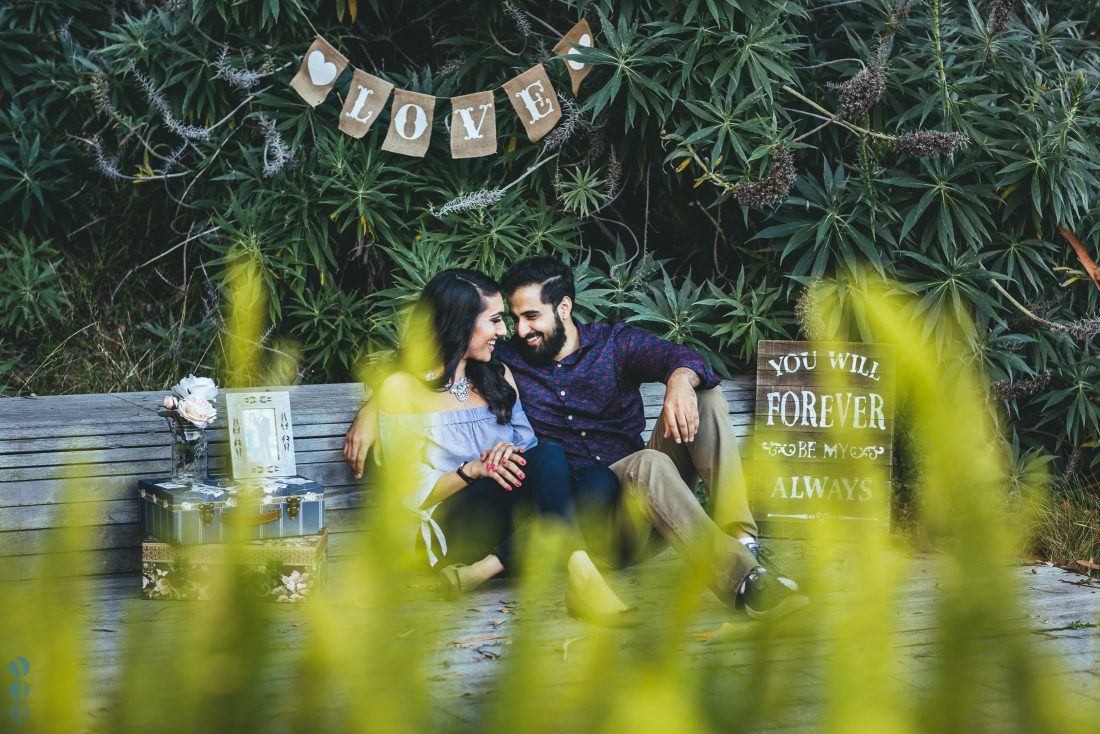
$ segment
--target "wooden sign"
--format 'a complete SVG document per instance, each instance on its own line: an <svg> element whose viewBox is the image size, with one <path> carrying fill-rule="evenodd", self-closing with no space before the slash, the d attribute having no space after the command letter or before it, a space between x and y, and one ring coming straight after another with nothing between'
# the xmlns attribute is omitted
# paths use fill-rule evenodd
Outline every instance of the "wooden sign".
<svg viewBox="0 0 1100 734"><path fill-rule="evenodd" d="M752 461L751 504L764 534L783 537L805 537L808 523L827 518L889 526L891 505L891 477L894 418L894 365L892 348L886 345L854 343L819 343L788 341L762 341L758 343L755 428L751 450Z"/></svg>

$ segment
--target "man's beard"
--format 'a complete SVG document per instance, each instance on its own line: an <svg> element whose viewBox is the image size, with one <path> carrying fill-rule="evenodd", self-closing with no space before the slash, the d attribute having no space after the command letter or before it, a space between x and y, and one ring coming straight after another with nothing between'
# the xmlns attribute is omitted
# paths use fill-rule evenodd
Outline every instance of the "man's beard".
<svg viewBox="0 0 1100 734"><path fill-rule="evenodd" d="M534 347L528 344L526 340L516 335L513 341L517 351L524 360L536 366L545 366L551 363L564 346L566 341L566 335L564 324L559 315L555 311L554 315L555 323L555 330L549 334L536 332L542 336L542 344Z"/></svg>

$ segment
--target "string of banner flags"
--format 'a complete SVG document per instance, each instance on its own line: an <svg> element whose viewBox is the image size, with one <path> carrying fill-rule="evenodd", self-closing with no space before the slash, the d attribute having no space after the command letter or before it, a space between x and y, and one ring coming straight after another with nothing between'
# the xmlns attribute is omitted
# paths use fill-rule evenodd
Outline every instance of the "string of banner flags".
<svg viewBox="0 0 1100 734"><path fill-rule="evenodd" d="M358 140L367 134L393 93L389 130L382 145L382 150L414 157L423 157L429 147L436 100L434 96L395 88L392 83L353 67L351 83L339 117L339 130ZM497 153L496 114L493 89L449 98L451 105L450 145L452 157L457 159L487 156ZM524 127L530 142L537 142L555 126L562 117L557 95L541 62L504 83L502 87ZM307 51L290 86L311 106L316 108L327 98L339 76L349 65L348 60L319 34ZM582 19L554 46L553 53L560 56L576 54L578 48L593 48L593 36L588 23ZM592 65L565 58L574 96Z"/></svg>

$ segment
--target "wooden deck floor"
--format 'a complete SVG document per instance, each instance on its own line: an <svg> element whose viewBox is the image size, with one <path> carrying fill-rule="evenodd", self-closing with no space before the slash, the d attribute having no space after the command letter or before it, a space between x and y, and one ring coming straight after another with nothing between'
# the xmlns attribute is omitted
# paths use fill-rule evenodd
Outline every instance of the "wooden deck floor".
<svg viewBox="0 0 1100 734"><path fill-rule="evenodd" d="M427 578L412 584L410 595L388 620L394 648L380 653L381 659L399 654L402 643L428 651L419 706L429 701L423 720L439 731L484 730L486 712L505 690L510 675L534 676L528 693L556 724L543 730L588 731L598 713L569 710L571 686L587 680L594 652L608 653L613 664L600 670L600 682L610 693L585 699L588 710L611 698L619 676L636 686L640 674L688 679L720 731L816 730L827 714L828 700L845 671L831 656L832 645L815 626L822 613L843 610L844 585L814 595L812 607L786 621L781 634L760 636L741 614L729 611L703 590L685 595L679 606L664 602L682 582L683 567L670 551L644 565L610 575L623 597L638 605L647 623L634 630L604 630L569 619L558 593L541 593L519 604L519 591L507 581L492 582L457 603L438 601ZM1032 661L1057 685L1073 692L1082 705L1100 711L1100 586L1080 585L1083 578L1046 565L1012 568L1020 583L1026 611L1011 622L1030 639ZM154 656L195 613L194 602L149 602L139 597L137 576L114 576L87 580L87 598L80 611L88 645L82 665L89 682L89 731L117 731L118 682L127 654L127 633L141 634L141 656ZM899 697L915 708L943 682L943 641L935 610L937 556L915 557L893 608L895 632L889 646L890 675ZM270 639L278 641L265 660L263 678L271 693L267 731L300 731L304 723L280 705L280 691L309 685L307 667L300 659L303 646L315 644L319 633L305 607L273 606ZM1016 694L1010 669L984 679L979 691L989 708L989 730L998 731L999 705ZM371 609L348 607L326 639L355 640ZM323 706L331 722L338 721L347 699L335 690ZM729 622L737 625L734 634L707 644L693 634L712 631ZM779 550L786 567L798 566L799 545L789 541ZM154 705L147 714L147 725L161 727L171 709ZM329 575L337 580L346 561L333 559ZM524 645L522 668L515 651Z"/></svg>

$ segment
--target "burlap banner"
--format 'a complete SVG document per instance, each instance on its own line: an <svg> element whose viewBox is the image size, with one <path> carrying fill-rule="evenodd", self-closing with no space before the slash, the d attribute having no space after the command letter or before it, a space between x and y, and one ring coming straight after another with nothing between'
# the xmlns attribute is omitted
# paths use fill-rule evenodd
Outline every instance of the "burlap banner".
<svg viewBox="0 0 1100 734"><path fill-rule="evenodd" d="M485 91L451 98L452 111L451 126L451 149L452 157L457 159L483 156L493 154L497 152L495 110L492 91Z"/></svg>
<svg viewBox="0 0 1100 734"><path fill-rule="evenodd" d="M382 146L382 150L415 157L423 157L429 145L436 97L403 90L395 90L389 130Z"/></svg>
<svg viewBox="0 0 1100 734"><path fill-rule="evenodd" d="M561 118L561 112L557 102L557 96L541 63L503 84L503 88L527 132L530 142L536 142L546 135Z"/></svg>
<svg viewBox="0 0 1100 734"><path fill-rule="evenodd" d="M354 138L361 138L368 132L385 105L394 87L389 82L357 69L353 73L351 85L340 118L339 129Z"/></svg>
<svg viewBox="0 0 1100 734"><path fill-rule="evenodd" d="M348 60L318 35L303 58L300 70L290 84L308 104L315 107L323 101L332 89L337 78L348 65Z"/></svg>
<svg viewBox="0 0 1100 734"><path fill-rule="evenodd" d="M593 36L587 21L582 19L569 31L553 49L553 53L557 55L576 54L578 48L591 48L593 44ZM565 63L571 80L573 96L577 95L579 87L584 78L591 72L591 65L566 58Z"/></svg>
<svg viewBox="0 0 1100 734"><path fill-rule="evenodd" d="M399 89L377 76L355 68L339 117L338 129L356 139L365 137L393 94L389 127L382 145L383 150L413 157L424 157L430 144L436 98L430 95ZM497 153L497 119L493 90L450 97L451 107L449 122L451 155L456 159L481 157ZM504 83L502 87L532 143L542 139L562 117L557 95L543 64L538 64ZM291 85L307 104L315 107L326 99L349 62L322 37L317 36L306 52ZM581 82L591 72L591 65L567 58L581 48L593 48L593 35L586 21L580 20L555 47L554 52L563 58L575 96Z"/></svg>

